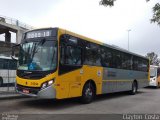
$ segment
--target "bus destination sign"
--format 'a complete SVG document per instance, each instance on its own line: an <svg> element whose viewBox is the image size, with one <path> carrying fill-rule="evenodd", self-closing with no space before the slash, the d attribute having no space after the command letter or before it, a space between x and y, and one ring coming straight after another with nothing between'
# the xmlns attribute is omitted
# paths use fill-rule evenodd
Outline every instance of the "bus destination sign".
<svg viewBox="0 0 160 120"><path fill-rule="evenodd" d="M51 30L38 30L36 31L27 32L26 34L26 38L25 36L26 39L34 38L43 37L47 37L51 36Z"/></svg>

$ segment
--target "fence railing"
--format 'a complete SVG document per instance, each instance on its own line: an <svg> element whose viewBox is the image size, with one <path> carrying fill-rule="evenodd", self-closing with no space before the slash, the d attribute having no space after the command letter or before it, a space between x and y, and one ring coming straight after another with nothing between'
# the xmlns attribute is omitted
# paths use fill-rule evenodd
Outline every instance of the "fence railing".
<svg viewBox="0 0 160 120"><path fill-rule="evenodd" d="M15 25L21 27L25 29L32 30L30 29L34 29L34 27L19 21L19 20L12 18L1 15L0 16L0 21L8 24Z"/></svg>

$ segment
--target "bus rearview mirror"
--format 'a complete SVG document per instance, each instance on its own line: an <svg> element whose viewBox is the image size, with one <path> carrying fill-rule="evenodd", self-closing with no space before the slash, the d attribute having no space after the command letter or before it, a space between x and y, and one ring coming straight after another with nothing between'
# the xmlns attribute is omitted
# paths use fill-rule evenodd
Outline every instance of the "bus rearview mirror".
<svg viewBox="0 0 160 120"><path fill-rule="evenodd" d="M11 57L12 59L17 61L19 59L17 59L19 54L19 50L20 44L18 44L13 46L12 45L12 50Z"/></svg>

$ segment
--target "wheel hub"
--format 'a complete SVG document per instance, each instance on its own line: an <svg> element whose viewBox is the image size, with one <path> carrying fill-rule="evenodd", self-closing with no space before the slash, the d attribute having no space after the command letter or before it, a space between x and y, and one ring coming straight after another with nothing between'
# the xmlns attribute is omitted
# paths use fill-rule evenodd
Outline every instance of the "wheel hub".
<svg viewBox="0 0 160 120"><path fill-rule="evenodd" d="M85 93L85 94L87 97L91 97L93 94L91 89L89 88L88 88Z"/></svg>

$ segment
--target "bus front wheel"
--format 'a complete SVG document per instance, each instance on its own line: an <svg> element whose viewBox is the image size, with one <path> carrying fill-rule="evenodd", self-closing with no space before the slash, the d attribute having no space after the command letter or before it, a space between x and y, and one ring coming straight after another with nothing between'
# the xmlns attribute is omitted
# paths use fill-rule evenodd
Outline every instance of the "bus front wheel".
<svg viewBox="0 0 160 120"><path fill-rule="evenodd" d="M83 88L81 99L81 102L85 104L91 103L93 101L95 94L95 89L92 83L88 82L90 83L86 83Z"/></svg>

